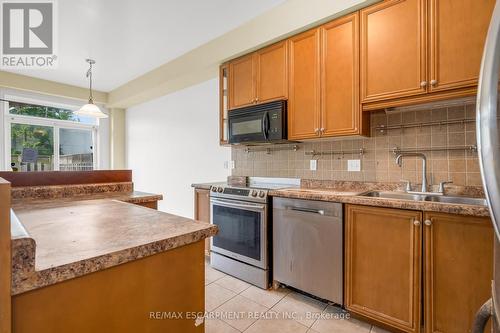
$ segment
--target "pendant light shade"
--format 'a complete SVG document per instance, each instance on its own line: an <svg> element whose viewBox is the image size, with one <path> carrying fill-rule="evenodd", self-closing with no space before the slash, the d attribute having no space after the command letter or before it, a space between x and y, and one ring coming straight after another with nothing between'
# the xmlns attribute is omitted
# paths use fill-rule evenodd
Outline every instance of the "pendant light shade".
<svg viewBox="0 0 500 333"><path fill-rule="evenodd" d="M102 112L96 104L88 102L90 103L89 104L85 104L77 111L73 113L80 116L92 117L97 118L106 118L109 116L108 115Z"/></svg>
<svg viewBox="0 0 500 333"><path fill-rule="evenodd" d="M90 59L86 59L86 61L90 66L86 74L86 77L89 77L89 100L88 104L83 105L80 109L73 113L80 116L92 117L97 118L106 118L109 116L102 112L98 106L94 104L93 100L92 87L92 65L95 64L95 60Z"/></svg>

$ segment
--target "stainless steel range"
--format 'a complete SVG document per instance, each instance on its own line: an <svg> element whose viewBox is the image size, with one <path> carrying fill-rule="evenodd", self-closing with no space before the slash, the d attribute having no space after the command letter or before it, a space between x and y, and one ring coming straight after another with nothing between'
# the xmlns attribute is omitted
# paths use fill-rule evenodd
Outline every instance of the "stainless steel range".
<svg viewBox="0 0 500 333"><path fill-rule="evenodd" d="M270 217L270 203L268 197L269 189L286 188L299 185L299 179L251 178L248 186L212 186L210 194L211 214L211 222L219 227L219 233L211 239L211 266L226 273L265 289L270 286L270 240L272 236L272 225Z"/></svg>

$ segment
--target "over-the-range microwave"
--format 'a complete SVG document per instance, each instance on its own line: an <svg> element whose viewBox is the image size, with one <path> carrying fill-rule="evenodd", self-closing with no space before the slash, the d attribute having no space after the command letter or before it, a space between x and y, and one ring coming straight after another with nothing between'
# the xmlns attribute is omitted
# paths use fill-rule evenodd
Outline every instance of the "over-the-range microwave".
<svg viewBox="0 0 500 333"><path fill-rule="evenodd" d="M230 111L228 116L229 134L229 144L251 144L274 143L287 142L287 103L284 99L267 103L234 109Z"/></svg>

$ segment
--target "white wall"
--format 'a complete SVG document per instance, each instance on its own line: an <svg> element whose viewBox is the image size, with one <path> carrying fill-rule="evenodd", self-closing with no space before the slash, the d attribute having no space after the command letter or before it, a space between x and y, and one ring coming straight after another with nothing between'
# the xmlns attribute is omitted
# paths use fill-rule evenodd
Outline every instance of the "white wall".
<svg viewBox="0 0 500 333"><path fill-rule="evenodd" d="M159 203L159 210L187 217L193 217L193 190L190 184L198 182L224 181L229 173L224 167L224 162L230 160L230 149L218 146L219 123L218 79L213 79L202 83L127 109L126 114L126 140L127 168L132 169L135 190L164 194L164 200Z"/></svg>

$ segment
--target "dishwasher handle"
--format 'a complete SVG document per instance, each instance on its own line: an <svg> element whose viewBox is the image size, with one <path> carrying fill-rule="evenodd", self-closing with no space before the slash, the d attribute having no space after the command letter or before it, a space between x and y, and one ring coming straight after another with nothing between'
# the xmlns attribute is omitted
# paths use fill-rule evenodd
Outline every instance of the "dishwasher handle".
<svg viewBox="0 0 500 333"><path fill-rule="evenodd" d="M312 213L321 215L325 215L325 211L323 210L313 209L309 208L297 207L287 207L287 209L294 211L304 212L308 213Z"/></svg>

